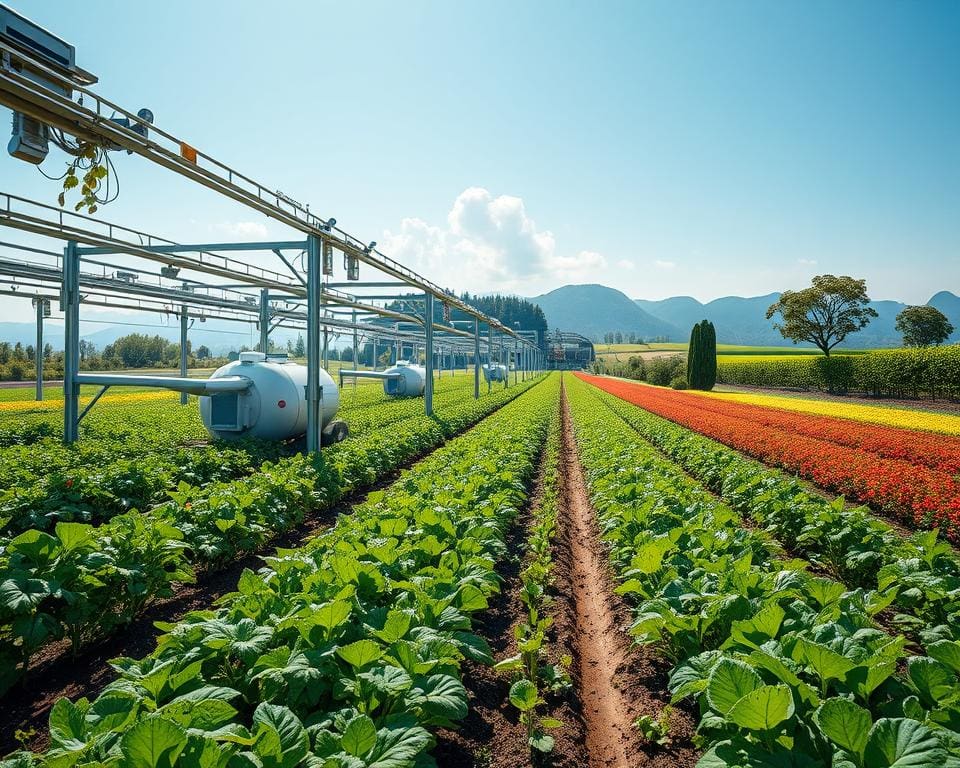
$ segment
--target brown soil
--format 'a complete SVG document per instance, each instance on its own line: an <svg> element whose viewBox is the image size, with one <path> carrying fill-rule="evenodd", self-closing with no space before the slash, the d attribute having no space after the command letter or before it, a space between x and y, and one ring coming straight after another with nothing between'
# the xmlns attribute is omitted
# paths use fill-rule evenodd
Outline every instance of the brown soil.
<svg viewBox="0 0 960 768"><path fill-rule="evenodd" d="M558 561L557 583L570 585L565 616L573 628L574 671L586 729L585 740L588 768L618 768L694 766L699 757L691 742L695 724L689 712L674 707L669 714L671 745L665 746L645 743L633 723L642 713L658 718L669 703L667 684L668 663L649 646L633 646L627 632L631 619L629 607L615 592L606 553L600 540L598 524L590 502L578 455L570 416L564 395L562 466L563 485L560 533L561 557Z"/></svg>
<svg viewBox="0 0 960 768"><path fill-rule="evenodd" d="M545 766L560 768L582 768L586 761L582 722L574 702L567 701L566 697L550 697L546 711L540 713L560 720L564 726L551 732L557 742L554 754L547 756L532 756L526 744L527 737L516 710L508 701L510 681L506 675L496 673L490 668L468 662L464 668L464 682L470 697L470 712L458 731L441 730L437 735L438 745L432 752L440 768L531 768ZM476 630L490 645L495 659L499 661L517 653L514 629L523 622L526 610L520 597L523 544L542 498L544 467L543 456L528 508L508 532L507 543L510 554L496 569L502 580L500 593L491 602L490 607L479 616ZM551 662L566 653L566 648L554 633L549 639Z"/></svg>
<svg viewBox="0 0 960 768"><path fill-rule="evenodd" d="M65 697L75 700L81 697L92 697L117 676L109 661L121 656L139 658L153 651L161 631L154 626L155 622L176 622L189 612L210 609L218 598L235 590L238 579L245 568L256 570L262 565L261 554L272 554L275 548L297 548L330 525L342 514L346 514L370 492L383 488L395 481L402 467L368 487L350 494L333 507L307 518L296 527L274 538L259 552L243 556L220 569L198 572L196 584L176 584L173 597L151 602L144 613L117 633L83 649L74 658L68 641L58 642L42 650L33 660L29 674L0 701L0 756L22 747L15 739L15 731L36 732L25 741L24 747L38 752L50 746L47 719L49 710L58 699ZM406 468L419 461L428 452L405 463Z"/></svg>

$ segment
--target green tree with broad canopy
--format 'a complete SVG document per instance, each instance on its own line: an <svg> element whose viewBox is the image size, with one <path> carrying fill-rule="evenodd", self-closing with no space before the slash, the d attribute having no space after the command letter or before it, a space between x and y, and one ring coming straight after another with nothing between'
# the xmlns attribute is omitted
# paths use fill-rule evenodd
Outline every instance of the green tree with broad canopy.
<svg viewBox="0 0 960 768"><path fill-rule="evenodd" d="M850 334L863 328L878 314L869 304L865 280L845 276L821 275L813 278L811 287L796 291L785 291L778 300L766 310L767 320L779 315L779 319L773 326L786 338L796 343L806 341L816 345L828 358L832 349Z"/></svg>
<svg viewBox="0 0 960 768"><path fill-rule="evenodd" d="M897 315L895 329L902 334L904 346L923 347L940 344L949 338L955 329L948 318L936 308L931 306L908 306Z"/></svg>

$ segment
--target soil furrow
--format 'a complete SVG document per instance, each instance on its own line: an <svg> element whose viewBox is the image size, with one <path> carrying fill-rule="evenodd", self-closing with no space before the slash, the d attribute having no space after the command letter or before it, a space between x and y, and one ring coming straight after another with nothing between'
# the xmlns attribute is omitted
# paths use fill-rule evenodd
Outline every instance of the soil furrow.
<svg viewBox="0 0 960 768"><path fill-rule="evenodd" d="M591 504L578 453L565 392L563 396L562 487L560 522L561 545L568 550L559 562L558 583L567 584L569 609L574 625L573 645L574 671L586 729L585 738L589 768L636 768L641 765L661 768L696 765L698 754L691 744L694 727L693 717L681 708L670 708L667 686L668 662L648 646L633 646L627 630L631 622L630 608L615 592L607 556L600 539L598 522ZM666 708L671 744L661 745L645 743L633 723L643 713L659 719Z"/></svg>

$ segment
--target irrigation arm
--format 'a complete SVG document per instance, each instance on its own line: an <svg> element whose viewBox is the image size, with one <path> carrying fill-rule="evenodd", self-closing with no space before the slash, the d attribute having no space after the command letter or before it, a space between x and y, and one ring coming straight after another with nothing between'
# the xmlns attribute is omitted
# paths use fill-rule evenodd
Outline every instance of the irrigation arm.
<svg viewBox="0 0 960 768"><path fill-rule="evenodd" d="M252 380L242 376L227 376L210 379L194 379L182 377L172 377L112 374L81 374L76 375L77 382L82 385L87 384L105 387L122 386L160 388L201 396L227 392L238 392L248 390L252 384Z"/></svg>

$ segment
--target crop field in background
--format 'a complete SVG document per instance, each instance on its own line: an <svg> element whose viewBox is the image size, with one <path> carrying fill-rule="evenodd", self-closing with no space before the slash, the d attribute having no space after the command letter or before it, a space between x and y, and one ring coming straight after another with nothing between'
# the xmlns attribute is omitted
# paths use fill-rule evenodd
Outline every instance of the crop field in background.
<svg viewBox="0 0 960 768"><path fill-rule="evenodd" d="M717 344L718 360L725 362L750 362L758 360L788 360L823 355L817 348L785 346L755 346L724 344ZM595 352L599 360L612 360L625 363L630 357L636 356L646 359L672 355L686 355L688 344L676 342L653 342L648 344L595 344ZM835 354L851 356L863 354L866 350L852 349L836 350Z"/></svg>

